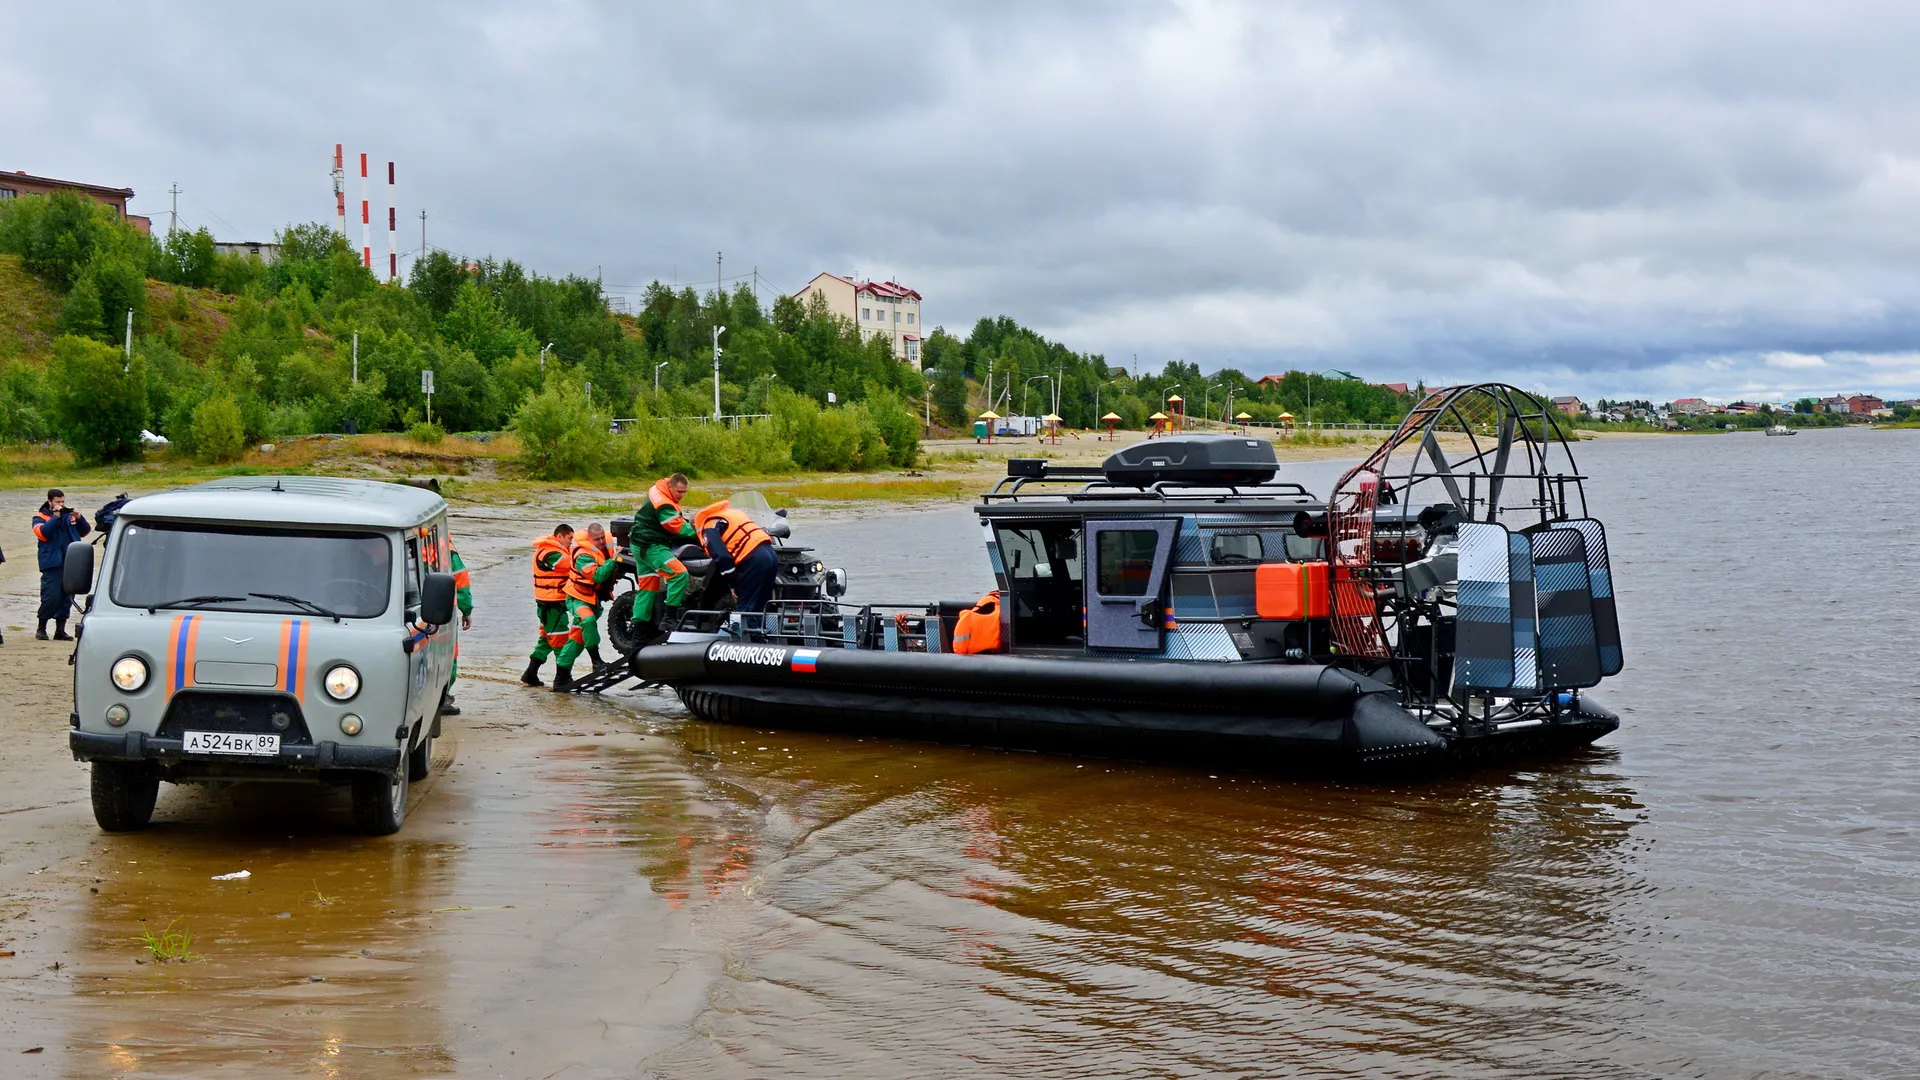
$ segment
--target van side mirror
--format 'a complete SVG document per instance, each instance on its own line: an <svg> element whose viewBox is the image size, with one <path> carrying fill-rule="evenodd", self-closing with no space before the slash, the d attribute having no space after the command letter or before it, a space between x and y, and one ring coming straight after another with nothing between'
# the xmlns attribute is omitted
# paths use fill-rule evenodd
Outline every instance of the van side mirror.
<svg viewBox="0 0 1920 1080"><path fill-rule="evenodd" d="M429 625L444 626L452 623L454 619L456 586L453 575L444 573L430 573L425 576L421 596L420 621Z"/></svg>
<svg viewBox="0 0 1920 1080"><path fill-rule="evenodd" d="M94 568L94 551L91 543L82 540L70 543L66 548L62 570L62 588L68 594L83 594L92 592Z"/></svg>

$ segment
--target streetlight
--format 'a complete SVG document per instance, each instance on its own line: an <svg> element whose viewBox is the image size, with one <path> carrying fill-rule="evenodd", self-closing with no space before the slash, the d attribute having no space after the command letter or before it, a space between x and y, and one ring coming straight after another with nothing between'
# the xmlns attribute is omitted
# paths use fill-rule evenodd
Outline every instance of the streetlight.
<svg viewBox="0 0 1920 1080"><path fill-rule="evenodd" d="M1023 386L1023 414L1031 415L1028 406L1030 399L1030 384L1035 381L1048 380L1051 388L1054 376L1046 373L1029 378Z"/></svg>
<svg viewBox="0 0 1920 1080"><path fill-rule="evenodd" d="M547 353L553 347L554 343L550 342L540 349L539 358L539 370L543 380L544 378L544 360Z"/></svg>
<svg viewBox="0 0 1920 1080"><path fill-rule="evenodd" d="M1346 381L1361 381L1359 377L1340 369L1327 369L1308 376L1308 393L1306 427L1310 434L1312 426L1312 392L1313 386L1312 379L1316 377L1323 377L1329 374L1335 375Z"/></svg>
<svg viewBox="0 0 1920 1080"><path fill-rule="evenodd" d="M726 331L725 327L716 325L713 330L713 377L714 399L714 420L718 423L721 418L720 389L720 359L722 352L719 342L720 335Z"/></svg>
<svg viewBox="0 0 1920 1080"><path fill-rule="evenodd" d="M671 363L671 361L662 361L653 366L653 388L656 395L659 393L659 376L660 370Z"/></svg>
<svg viewBox="0 0 1920 1080"><path fill-rule="evenodd" d="M1203 414L1211 423L1210 402L1210 393L1212 389L1225 385L1224 383L1215 383L1207 386L1203 392Z"/></svg>
<svg viewBox="0 0 1920 1080"><path fill-rule="evenodd" d="M925 411L925 431L927 436L931 437L931 397L934 377L945 373L940 369L922 369L921 372L927 381L924 397Z"/></svg>

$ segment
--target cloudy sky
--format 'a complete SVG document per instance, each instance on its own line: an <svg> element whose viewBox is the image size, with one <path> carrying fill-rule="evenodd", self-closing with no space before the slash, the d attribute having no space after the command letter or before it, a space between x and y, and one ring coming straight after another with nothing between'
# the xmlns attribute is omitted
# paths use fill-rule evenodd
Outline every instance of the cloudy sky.
<svg viewBox="0 0 1920 1080"><path fill-rule="evenodd" d="M726 269L792 291L820 270L897 279L923 292L928 321L962 332L980 315L1008 314L1071 346L1151 368L1177 357L1260 372L1342 366L1377 381L1500 378L1559 393L1768 399L1849 390L1920 395L1920 4L1575 0L1539 5L1371 0L1288 3L984 0L955 5L463 3L116 5L15 7L0 58L0 168L135 187L137 211L163 217L177 181L182 221L232 239L264 238L288 221L330 219L332 145L398 162L402 251L417 249L421 208L434 246L514 257L542 273L600 272L612 293L634 293L649 280L711 282L718 249Z"/></svg>

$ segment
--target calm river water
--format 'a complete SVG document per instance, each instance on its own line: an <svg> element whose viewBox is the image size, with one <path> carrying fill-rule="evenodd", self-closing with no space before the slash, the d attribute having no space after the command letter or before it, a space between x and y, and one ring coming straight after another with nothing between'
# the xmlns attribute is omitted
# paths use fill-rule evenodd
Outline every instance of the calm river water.
<svg viewBox="0 0 1920 1080"><path fill-rule="evenodd" d="M512 684L531 638L524 519L468 514L460 525L482 610L462 655L460 745L391 842L347 836L341 807L315 817L299 788L212 797L168 790L151 833L91 840L78 900L50 901L19 942L69 962L6 984L0 1028L48 1043L27 1075L205 1075L225 1065L266 1075L1326 1077L1912 1077L1920 1074L1920 764L1908 486L1920 471L1920 431L1618 439L1579 446L1594 512L1608 523L1629 667L1599 691L1625 722L1596 748L1561 762L1394 787L1280 782L1247 775L705 725L660 693L564 700ZM990 587L976 525L965 506L913 512L795 513L796 537L854 573L854 599L970 598ZM139 921L178 918L204 934L204 961L158 969L129 958ZM1324 492L1339 464L1289 467L1290 476ZM208 881L244 866L249 882Z"/></svg>
<svg viewBox="0 0 1920 1080"><path fill-rule="evenodd" d="M1578 449L1597 514L1610 524L1629 670L1600 691L1625 719L1616 735L1572 761L1395 789L1305 784L1029 755L675 724L685 747L711 765L708 797L732 807L733 888L707 889L698 934L736 962L712 993L697 1039L652 1064L739 1074L1125 1076L1905 1076L1920 1074L1920 736L1916 723L1916 605L1903 477L1920 476L1920 432L1809 432L1787 439L1744 434L1593 442ZM965 598L988 587L976 527L965 508L797 523L799 537L854 571L854 599ZM1332 463L1289 469L1319 491L1339 472Z"/></svg>
<svg viewBox="0 0 1920 1080"><path fill-rule="evenodd" d="M748 1075L1891 1077L1920 1075L1920 734L1916 724L1916 629L1903 476L1920 475L1920 433L1850 432L1609 440L1579 447L1595 512L1609 523L1629 668L1600 691L1625 723L1593 752L1556 764L1394 788L1315 785L1037 756L676 724L680 739L710 767L711 798L732 808L733 888L709 889L698 933L735 963L714 990L697 1039L652 1064ZM802 514L795 532L856 575L855 598L968 597L989 584L971 515L963 508L822 523ZM1331 463L1289 470L1320 491L1340 469Z"/></svg>

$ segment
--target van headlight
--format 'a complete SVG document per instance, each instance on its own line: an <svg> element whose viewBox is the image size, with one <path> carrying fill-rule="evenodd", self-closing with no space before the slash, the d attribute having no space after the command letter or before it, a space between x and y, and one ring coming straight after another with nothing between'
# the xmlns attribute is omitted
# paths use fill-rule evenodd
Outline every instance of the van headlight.
<svg viewBox="0 0 1920 1080"><path fill-rule="evenodd" d="M336 701L347 701L356 696L360 688L361 682L359 674L350 666L342 664L328 670L322 683L327 694Z"/></svg>
<svg viewBox="0 0 1920 1080"><path fill-rule="evenodd" d="M342 716L339 722L339 726L343 734L350 736L357 736L361 731L363 727L362 719L357 715L350 713Z"/></svg>
<svg viewBox="0 0 1920 1080"><path fill-rule="evenodd" d="M111 681L122 691L133 692L142 688L149 680L149 667L140 657L128 655L116 660L110 670Z"/></svg>

